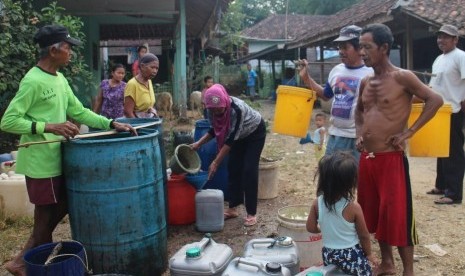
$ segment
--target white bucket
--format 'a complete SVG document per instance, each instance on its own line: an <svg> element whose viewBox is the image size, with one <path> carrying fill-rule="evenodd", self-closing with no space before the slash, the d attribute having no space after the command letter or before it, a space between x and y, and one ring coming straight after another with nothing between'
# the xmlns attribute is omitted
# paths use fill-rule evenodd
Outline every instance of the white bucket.
<svg viewBox="0 0 465 276"><path fill-rule="evenodd" d="M323 246L321 233L316 234L310 233L306 230L306 223L310 208L310 206L304 205L295 205L284 207L278 210L278 227L277 231L279 236L288 236L292 238L297 245L300 258L300 271L312 266L318 266L322 264L322 246Z"/></svg>
<svg viewBox="0 0 465 276"><path fill-rule="evenodd" d="M259 167L258 195L257 196L258 199L272 199L278 197L278 176L279 160L272 160L270 161L260 160Z"/></svg>

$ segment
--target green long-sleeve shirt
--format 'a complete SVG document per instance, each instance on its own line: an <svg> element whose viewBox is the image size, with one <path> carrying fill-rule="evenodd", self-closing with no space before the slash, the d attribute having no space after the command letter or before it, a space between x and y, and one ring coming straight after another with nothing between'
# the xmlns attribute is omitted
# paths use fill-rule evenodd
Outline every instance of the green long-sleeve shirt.
<svg viewBox="0 0 465 276"><path fill-rule="evenodd" d="M95 128L110 129L110 120L94 113L83 106L73 93L65 77L59 72L55 75L48 73L37 67L32 67L20 82L19 90L11 102L2 118L0 127L4 131L21 135L20 143L34 142L48 140L54 140L62 138L51 133L44 133L46 123L65 123L68 116L78 122ZM62 175L62 160L60 143L49 143L30 146L26 148L20 148L18 153L16 171L32 178L47 178ZM32 134L32 122L36 122L36 134Z"/></svg>

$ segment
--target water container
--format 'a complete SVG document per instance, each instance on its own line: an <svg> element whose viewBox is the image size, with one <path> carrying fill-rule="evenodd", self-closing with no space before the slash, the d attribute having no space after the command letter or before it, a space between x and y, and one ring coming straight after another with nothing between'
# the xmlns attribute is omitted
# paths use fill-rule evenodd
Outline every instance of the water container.
<svg viewBox="0 0 465 276"><path fill-rule="evenodd" d="M278 188L279 176L278 178L279 160L265 160L260 160L259 167L258 191L257 199L272 199L277 197L279 189Z"/></svg>
<svg viewBox="0 0 465 276"><path fill-rule="evenodd" d="M202 189L208 181L208 171L199 171L198 173L194 174L186 174L185 179L186 177L186 181L194 187L198 191Z"/></svg>
<svg viewBox="0 0 465 276"><path fill-rule="evenodd" d="M277 89L277 98L274 117L273 132L302 138L306 136L312 113L314 103L316 98L316 94L314 91L299 87L282 85L279 85Z"/></svg>
<svg viewBox="0 0 465 276"><path fill-rule="evenodd" d="M0 154L0 163L2 162L14 160L17 158L13 157L11 153L3 153L5 154Z"/></svg>
<svg viewBox="0 0 465 276"><path fill-rule="evenodd" d="M204 189L218 189L223 191L224 197L227 201L229 197L228 188L228 171L227 167L228 159L227 155L219 165L216 172L213 177L204 187ZM200 157L201 161L201 170L208 171L209 166L215 158L217 153L217 146L216 137L204 145L197 151ZM209 120L204 119L196 121L195 125L194 140L197 141L206 133L207 133L211 126Z"/></svg>
<svg viewBox="0 0 465 276"><path fill-rule="evenodd" d="M233 257L233 251L228 245L216 243L208 233L200 242L195 242L184 246L171 257L169 261L170 276L190 276L221 275Z"/></svg>
<svg viewBox="0 0 465 276"><path fill-rule="evenodd" d="M335 265L331 264L331 265L326 266L320 265L322 266L312 266L297 274L294 276L349 276L340 270Z"/></svg>
<svg viewBox="0 0 465 276"><path fill-rule="evenodd" d="M190 147L190 146L186 144L182 144L177 146L171 159L169 165L173 173L178 174L188 173L195 174L200 170L201 166L201 160L197 152Z"/></svg>
<svg viewBox="0 0 465 276"><path fill-rule="evenodd" d="M310 206L304 205L296 205L284 207L278 210L278 226L277 230L279 235L292 237L298 247L300 260L300 271L315 265L317 266L322 264L322 248L323 246L321 233L316 234L310 233L306 230L306 223L310 208Z"/></svg>
<svg viewBox="0 0 465 276"><path fill-rule="evenodd" d="M12 160L10 161L5 161L0 163L0 173L7 173L11 171L15 171L16 169L16 161Z"/></svg>
<svg viewBox="0 0 465 276"><path fill-rule="evenodd" d="M29 198L26 187L25 176L19 174L15 174L5 179L0 179L0 215L10 214L15 215L21 215L28 216L32 217L34 213L34 205L30 203Z"/></svg>
<svg viewBox="0 0 465 276"><path fill-rule="evenodd" d="M161 151L158 141L159 131L145 130L138 130L139 136L131 136L127 132L90 139L74 140L63 144L63 168L67 181L67 190L69 205L69 213L72 237L82 243L88 252L89 265L95 273L118 273L142 276L161 275L167 264L167 240L163 178Z"/></svg>
<svg viewBox="0 0 465 276"><path fill-rule="evenodd" d="M62 243L62 247L58 252L55 258L49 263L45 264L48 258L58 243L48 243L31 249L24 254L24 259L27 276L84 276L87 268L87 262L84 248L79 242L67 241Z"/></svg>
<svg viewBox="0 0 465 276"><path fill-rule="evenodd" d="M162 161L163 180L163 184L164 188L165 198L168 198L167 191L167 183L168 179L167 170L168 169L167 164L164 141L163 136L163 120L160 118L119 118L115 120L118 122L130 124L133 126L149 123L158 123L143 129L147 130L158 131L159 135L158 136L158 141L160 148L160 157ZM167 201L165 201L165 206L166 216L168 216L168 210Z"/></svg>
<svg viewBox="0 0 465 276"><path fill-rule="evenodd" d="M300 271L299 260L299 255L297 247L294 241L289 237L280 237L276 239L268 238L263 238L253 239L246 243L244 250L243 257L245 257L271 262L279 263L288 268L293 275Z"/></svg>
<svg viewBox="0 0 465 276"><path fill-rule="evenodd" d="M450 141L450 127L452 108L450 104L444 104L437 112L433 118L429 121L409 139L409 155L419 157L449 157ZM412 105L412 109L408 121L408 127L411 127L418 118L423 110L424 103L417 103Z"/></svg>
<svg viewBox="0 0 465 276"><path fill-rule="evenodd" d="M183 144L192 144L194 141L194 139L191 131L173 131L173 151L178 145Z"/></svg>
<svg viewBox="0 0 465 276"><path fill-rule="evenodd" d="M12 151L10 153L12 158L14 159L12 160L16 160L17 158L18 151Z"/></svg>
<svg viewBox="0 0 465 276"><path fill-rule="evenodd" d="M223 192L220 190L210 189L198 191L195 196L196 210L196 229L201 232L214 232L221 231L224 226L224 201Z"/></svg>
<svg viewBox="0 0 465 276"><path fill-rule="evenodd" d="M249 258L241 258L239 257L232 260L222 275L225 276L291 276L292 274L289 269L279 263L271 262Z"/></svg>
<svg viewBox="0 0 465 276"><path fill-rule="evenodd" d="M184 175L178 175L172 174L168 182L168 209L169 207L168 224L171 225L181 225L190 224L195 222L195 201L196 189L191 185L187 182Z"/></svg>
<svg viewBox="0 0 465 276"><path fill-rule="evenodd" d="M163 133L163 129L162 124L163 120L160 118L119 118L115 120L118 122L130 124L133 126L135 126L148 123L156 122L158 124L156 124L143 129L147 130L158 131L159 135L158 136L158 141L160 148L160 156L163 161L165 162L162 163L163 169L164 183L165 187L167 183L167 177L166 172L167 166L165 150L164 144Z"/></svg>

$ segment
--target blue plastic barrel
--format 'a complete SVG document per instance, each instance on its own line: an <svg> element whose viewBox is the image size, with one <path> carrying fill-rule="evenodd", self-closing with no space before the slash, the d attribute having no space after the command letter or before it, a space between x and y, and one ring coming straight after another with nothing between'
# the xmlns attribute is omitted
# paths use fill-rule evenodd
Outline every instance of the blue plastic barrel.
<svg viewBox="0 0 465 276"><path fill-rule="evenodd" d="M149 129L154 131L158 131L160 135L158 135L158 141L160 148L160 156L162 160L163 184L165 199L169 198L168 197L168 191L167 186L168 182L167 169L167 165L163 135L163 129L162 125L163 121L161 118L119 118L115 120L118 122L130 124L134 126L153 122L157 124L144 129ZM169 209L167 200L165 200L165 208L166 212L165 214L167 221L168 219Z"/></svg>
<svg viewBox="0 0 465 276"><path fill-rule="evenodd" d="M30 249L24 256L27 276L54 276L58 275L79 276L84 276L86 271L86 266L87 266L84 249L82 245L76 242L67 241L62 243L62 247L54 259L49 264L45 265L45 263L55 247L59 243L49 243Z"/></svg>
<svg viewBox="0 0 465 276"><path fill-rule="evenodd" d="M160 155L162 160L163 160L162 164L164 184L165 190L166 190L167 181L168 181L166 170L167 170L166 156L165 151L163 136L163 130L162 126L163 120L159 118L119 118L115 120L118 122L130 124L133 126L149 123L155 122L158 123L154 125L147 128L148 129L152 129L159 132L158 141L161 150Z"/></svg>
<svg viewBox="0 0 465 276"><path fill-rule="evenodd" d="M128 133L121 133L92 139L74 140L64 144L63 159L64 173L66 177L69 206L69 213L72 237L83 244L88 254L90 268L96 273L118 273L144 276L161 275L166 268L167 262L167 238L165 208L165 196L163 184L161 149L158 142L159 132L151 130L138 130L139 136L132 136Z"/></svg>
<svg viewBox="0 0 465 276"><path fill-rule="evenodd" d="M218 168L214 176L211 180L207 182L203 189L218 189L223 191L225 200L229 200L228 185L228 171L227 167L228 159L228 155L221 163ZM215 158L217 153L217 146L216 137L207 143L202 146L198 151L199 156L201 160L201 170L208 171L209 166ZM206 133L207 133L211 126L209 120L204 119L196 121L195 125L194 140L197 141Z"/></svg>

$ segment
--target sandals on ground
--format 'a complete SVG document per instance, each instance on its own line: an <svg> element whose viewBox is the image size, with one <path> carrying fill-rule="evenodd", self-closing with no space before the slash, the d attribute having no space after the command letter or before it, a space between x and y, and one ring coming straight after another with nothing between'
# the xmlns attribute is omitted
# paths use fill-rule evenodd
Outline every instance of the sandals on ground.
<svg viewBox="0 0 465 276"><path fill-rule="evenodd" d="M248 227L257 224L257 220L256 216L248 216L245 218L244 225L244 226Z"/></svg>
<svg viewBox="0 0 465 276"><path fill-rule="evenodd" d="M457 204L461 204L462 202L462 200L458 200L454 199L444 196L438 199L434 200L435 205L436 204L445 205Z"/></svg>
<svg viewBox="0 0 465 276"><path fill-rule="evenodd" d="M434 188L426 192L426 194L435 195L444 195L445 191L444 190L436 189L438 188Z"/></svg>

